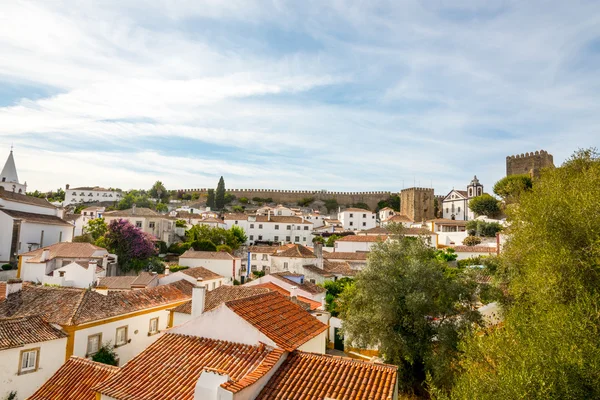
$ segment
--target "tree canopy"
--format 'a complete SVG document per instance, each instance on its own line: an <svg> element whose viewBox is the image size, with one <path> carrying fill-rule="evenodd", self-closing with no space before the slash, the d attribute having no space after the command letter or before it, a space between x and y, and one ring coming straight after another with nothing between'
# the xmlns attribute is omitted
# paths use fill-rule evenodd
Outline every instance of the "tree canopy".
<svg viewBox="0 0 600 400"><path fill-rule="evenodd" d="M84 229L85 233L90 234L93 241L95 242L106 234L108 230L108 227L104 219L105 218L96 218L90 220Z"/></svg>
<svg viewBox="0 0 600 400"><path fill-rule="evenodd" d="M500 203L497 199L492 196L488 194L483 194L474 198L469 201L469 207L475 214L479 215L483 215L488 217L493 218L497 217L500 213Z"/></svg>
<svg viewBox="0 0 600 400"><path fill-rule="evenodd" d="M218 245L226 245L235 250L245 243L247 239L246 235L242 228L233 225L230 229L226 229L218 227L211 227L204 225L195 225L186 232L186 241L192 244L195 249L199 246L199 244L193 245L194 243L198 243L204 241L212 243L215 249L210 251L215 251Z"/></svg>
<svg viewBox="0 0 600 400"><path fill-rule="evenodd" d="M340 298L341 317L344 321L343 330L349 343L364 348L377 346L385 361L399 366L399 384L406 390L414 389L422 393L422 385L429 373L434 382L443 387L450 386L452 379L452 366L457 356L457 344L460 337L469 330L472 322L478 320L479 314L473 310L473 296L476 286L461 275L452 278L445 275L446 263L436 259L434 250L426 246L422 241L400 236L395 240L378 243L371 250L367 267L357 276L353 285L343 292Z"/></svg>
<svg viewBox="0 0 600 400"><path fill-rule="evenodd" d="M451 395L452 399L583 399L600 398L600 343L597 338L600 325L600 215L597 209L600 196L600 160L595 150L580 150L559 168L545 171L530 190L520 196L518 206L508 209L510 239L502 254L498 274L505 282L508 294L504 314L504 324L499 329L487 329L465 341L461 347L465 354L460 361L461 374Z"/></svg>
<svg viewBox="0 0 600 400"><path fill-rule="evenodd" d="M218 183L215 193L215 207L217 210L221 210L224 208L225 204L225 183L223 178L222 175Z"/></svg>
<svg viewBox="0 0 600 400"><path fill-rule="evenodd" d="M212 209L215 209L215 190L213 189L208 189L207 192L207 198L206 205Z"/></svg>
<svg viewBox="0 0 600 400"><path fill-rule="evenodd" d="M121 219L111 221L108 226L108 230L104 237L107 249L118 256L118 261L120 269L125 272L131 270L140 271L148 266L150 260L158 252L150 235L137 228L126 220Z"/></svg>
<svg viewBox="0 0 600 400"><path fill-rule="evenodd" d="M521 175L510 175L501 179L495 184L493 189L494 193L503 199L507 203L512 203L518 200L521 194L530 190L534 186L531 177L526 174Z"/></svg>
<svg viewBox="0 0 600 400"><path fill-rule="evenodd" d="M153 198L158 200L159 202L164 203L168 203L168 201L170 197L170 193L165 187L161 181L156 181L155 183L149 191L148 194Z"/></svg>

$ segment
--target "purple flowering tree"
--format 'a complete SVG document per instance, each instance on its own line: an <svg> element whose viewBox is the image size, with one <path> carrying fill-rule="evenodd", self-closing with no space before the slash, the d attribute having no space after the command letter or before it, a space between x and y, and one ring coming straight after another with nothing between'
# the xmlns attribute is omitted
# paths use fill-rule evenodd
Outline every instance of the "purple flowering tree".
<svg viewBox="0 0 600 400"><path fill-rule="evenodd" d="M149 260L157 254L156 248L151 236L133 225L127 220L120 219L111 221L108 226L108 230L105 236L107 249L118 256L120 269L125 272L131 270L140 271L148 264Z"/></svg>

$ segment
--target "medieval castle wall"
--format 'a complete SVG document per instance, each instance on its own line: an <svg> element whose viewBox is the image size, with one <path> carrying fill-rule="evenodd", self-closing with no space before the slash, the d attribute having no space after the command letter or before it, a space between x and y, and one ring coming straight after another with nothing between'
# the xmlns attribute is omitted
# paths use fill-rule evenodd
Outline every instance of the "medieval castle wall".
<svg viewBox="0 0 600 400"><path fill-rule="evenodd" d="M433 188L415 188L410 188L401 190L400 195L401 208L400 212L416 222L421 222L426 220L435 219L434 204L435 197Z"/></svg>
<svg viewBox="0 0 600 400"><path fill-rule="evenodd" d="M544 150L543 150L518 155L508 156L506 159L506 176L518 174L527 174L534 178L538 178L542 169L549 167L554 167L553 156Z"/></svg>

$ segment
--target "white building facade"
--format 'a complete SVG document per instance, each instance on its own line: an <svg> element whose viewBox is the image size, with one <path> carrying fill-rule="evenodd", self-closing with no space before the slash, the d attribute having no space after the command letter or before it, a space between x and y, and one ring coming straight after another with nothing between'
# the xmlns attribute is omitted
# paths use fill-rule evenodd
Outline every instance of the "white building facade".
<svg viewBox="0 0 600 400"><path fill-rule="evenodd" d="M361 209L357 208L348 208L348 209L338 212L338 219L341 223L345 231L352 231L365 230L373 228L377 225L376 214L368 210Z"/></svg>
<svg viewBox="0 0 600 400"><path fill-rule="evenodd" d="M107 189L99 187L81 187L71 188L68 183L65 188L65 205L81 203L102 202L109 202L120 201L124 196L122 192L114 189Z"/></svg>
<svg viewBox="0 0 600 400"><path fill-rule="evenodd" d="M442 203L443 215L443 219L468 221L473 219L476 217L472 210L469 207L469 201L475 197L482 195L484 192L483 184L482 186L475 175L474 178L467 187L467 190L452 190L444 199Z"/></svg>

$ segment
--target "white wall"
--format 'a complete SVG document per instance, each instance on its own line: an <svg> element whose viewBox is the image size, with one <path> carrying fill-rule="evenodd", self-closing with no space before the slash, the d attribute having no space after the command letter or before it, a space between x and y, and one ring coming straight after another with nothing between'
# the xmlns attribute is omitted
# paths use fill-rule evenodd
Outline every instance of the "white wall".
<svg viewBox="0 0 600 400"><path fill-rule="evenodd" d="M116 336L116 328L124 326L128 326L128 337L132 342L114 349L118 356L121 366L126 362L137 355L160 337L160 334L148 336L150 319L157 317L159 318L159 329L161 332L167 329L169 314L168 310L159 310L144 314L111 322L95 326L87 327L83 324L81 329L75 331L74 352L74 356L86 357L88 336L100 333L102 334L102 343L110 341L113 346L115 344ZM173 308L182 303L174 303ZM86 324L89 326L93 324Z"/></svg>
<svg viewBox="0 0 600 400"><path fill-rule="evenodd" d="M18 254L21 254L30 251L28 247L27 243L40 243L41 236L41 232L44 232L42 247L47 246L61 242L71 242L73 237L73 227L70 225L52 225L32 223L23 221L21 225L20 242L20 246Z"/></svg>
<svg viewBox="0 0 600 400"><path fill-rule="evenodd" d="M57 269L52 272L52 278L57 279L63 279L61 286L75 287L80 288L89 288L95 281L96 274L95 273L96 265L90 265L87 269L74 262L71 263ZM60 278L60 272L64 272L64 277ZM44 282L45 284L48 277L44 276Z"/></svg>
<svg viewBox="0 0 600 400"><path fill-rule="evenodd" d="M228 229L235 225L243 228L248 238L247 243L255 242L259 240L263 241L284 242L289 242L306 245L311 243L312 238L311 233L313 228L312 223L305 221L302 223L295 223L275 222L271 221L264 222L237 220L238 224L235 224L236 220L225 220Z"/></svg>
<svg viewBox="0 0 600 400"><path fill-rule="evenodd" d="M119 201L122 197L122 193L115 191L87 190L76 190L71 188L69 189L65 189L65 200L64 204L70 204L80 202L90 202L113 201Z"/></svg>
<svg viewBox="0 0 600 400"><path fill-rule="evenodd" d="M45 207L31 204L12 201L4 199L0 199L0 207L9 210L20 211L33 213L46 215L50 215L57 216L57 208L53 207Z"/></svg>
<svg viewBox="0 0 600 400"><path fill-rule="evenodd" d="M466 231L462 232L438 232L438 244L447 245L454 243L456 245L462 245L463 241L468 235Z"/></svg>
<svg viewBox="0 0 600 400"><path fill-rule="evenodd" d="M266 275L258 279L252 280L243 286L251 286L270 282L288 291L295 285L281 280L273 276L269 275ZM301 289L300 287L296 286L296 295L304 297L320 302L325 298L326 292L315 294L306 291Z"/></svg>
<svg viewBox="0 0 600 400"><path fill-rule="evenodd" d="M195 285L198 281L196 279L186 274L181 271L177 271L161 278L160 279L158 285L164 285L169 284L183 279ZM212 279L203 281L204 285L209 291L217 288L226 283L226 279L222 277L223 278Z"/></svg>
<svg viewBox="0 0 600 400"><path fill-rule="evenodd" d="M350 231L365 230L373 228L377 226L376 216L373 212L366 210L362 210L360 211L343 211L338 214L338 219L341 222L344 229Z"/></svg>
<svg viewBox="0 0 600 400"><path fill-rule="evenodd" d="M276 256L271 258L271 272L288 272L293 273L304 274L304 265L315 265L317 262L316 256L315 258L303 258L281 257ZM288 265L288 269L285 269L285 263L289 264Z"/></svg>
<svg viewBox="0 0 600 400"><path fill-rule="evenodd" d="M299 347L298 350L315 353L325 354L326 350L327 334L327 330L325 330L315 337L311 339Z"/></svg>
<svg viewBox="0 0 600 400"><path fill-rule="evenodd" d="M226 278L227 282L231 282L233 278L237 279L239 278L238 271L241 264L239 257L232 260L204 259L194 258L183 258L179 257L179 265L192 268L201 266Z"/></svg>
<svg viewBox="0 0 600 400"><path fill-rule="evenodd" d="M65 357L67 338L53 340L39 343L27 344L22 347L4 350L0 351L0 398L5 399L11 391L17 391L17 399L25 399L31 395L57 371L65 361ZM18 375L18 371L20 366L20 351L27 349L32 349L40 347L39 358L39 367L37 371Z"/></svg>
<svg viewBox="0 0 600 400"><path fill-rule="evenodd" d="M351 242L335 241L335 252L349 252L370 251L371 247L378 242Z"/></svg>
<svg viewBox="0 0 600 400"><path fill-rule="evenodd" d="M208 338L222 340L251 345L257 345L262 342L270 346L277 347L274 341L269 338L226 306L227 305L223 304L216 308L202 314L200 316L170 330L170 333L176 333Z"/></svg>

